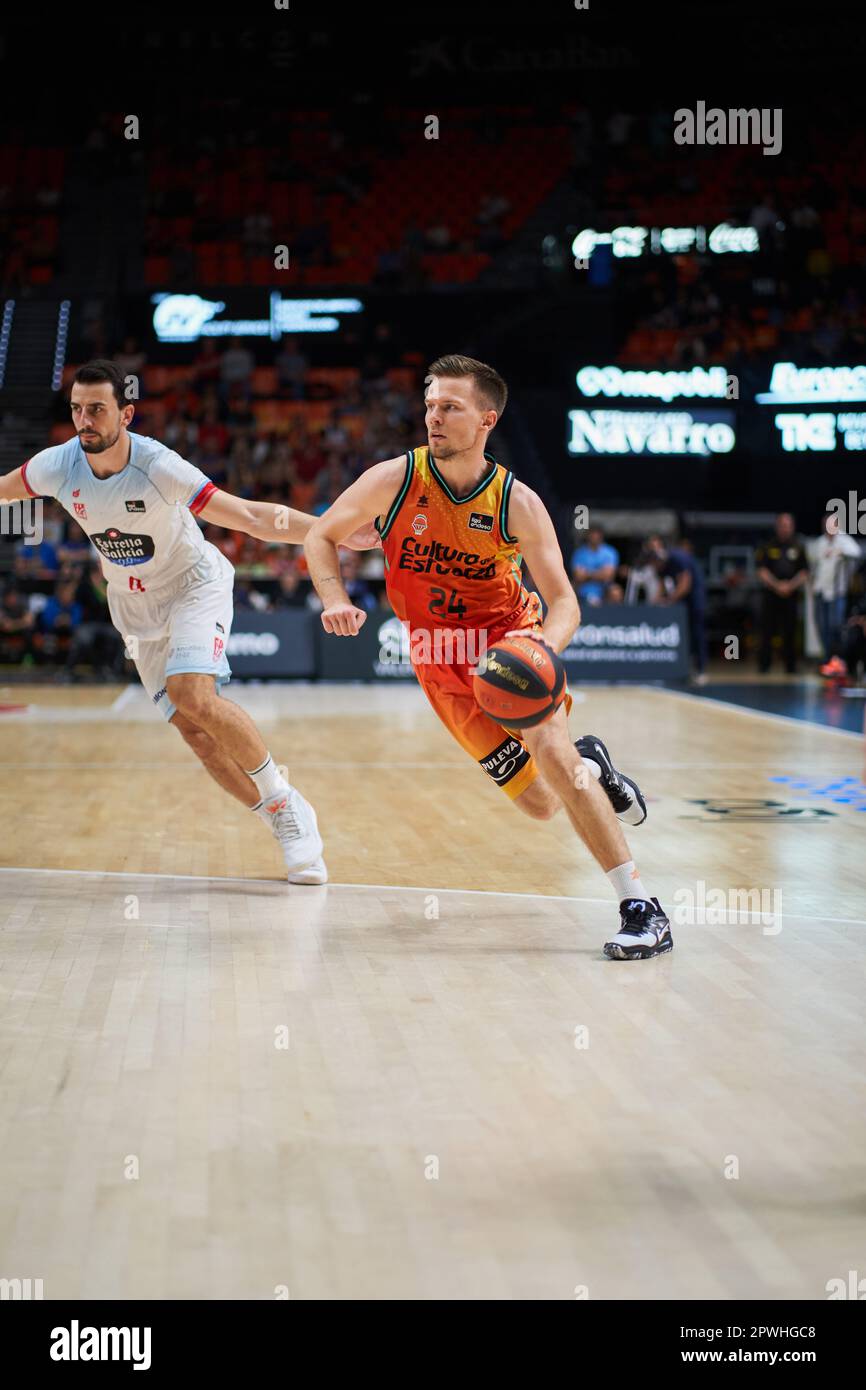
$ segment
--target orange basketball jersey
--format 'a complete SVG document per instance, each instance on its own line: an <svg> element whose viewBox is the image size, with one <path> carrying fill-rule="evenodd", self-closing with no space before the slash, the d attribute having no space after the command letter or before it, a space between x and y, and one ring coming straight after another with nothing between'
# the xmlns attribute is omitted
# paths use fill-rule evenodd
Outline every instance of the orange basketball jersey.
<svg viewBox="0 0 866 1390"><path fill-rule="evenodd" d="M484 629L492 639L513 627L531 626L540 619L540 599L522 585L519 543L508 531L508 504L514 476L486 453L489 469L482 481L465 498L454 495L425 445L408 451L404 478L387 516L376 519L384 550L386 589L395 613L412 628L455 628Z"/></svg>

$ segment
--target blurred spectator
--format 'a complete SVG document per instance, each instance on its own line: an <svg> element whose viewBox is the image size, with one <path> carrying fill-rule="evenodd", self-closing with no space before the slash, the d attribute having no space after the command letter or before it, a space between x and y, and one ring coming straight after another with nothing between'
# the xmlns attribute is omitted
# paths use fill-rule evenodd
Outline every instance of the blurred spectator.
<svg viewBox="0 0 866 1390"><path fill-rule="evenodd" d="M376 607L376 595L367 580L359 577L363 558L361 553L353 550L342 550L340 554L340 563L341 577L351 602L357 607L369 611Z"/></svg>
<svg viewBox="0 0 866 1390"><path fill-rule="evenodd" d="M239 338L235 337L229 340L229 346L222 356L220 363L220 377L224 399L241 394L246 396L250 393L252 373L255 367L255 360L251 351L243 345Z"/></svg>
<svg viewBox="0 0 866 1390"><path fill-rule="evenodd" d="M599 526L590 526L586 541L574 550L571 561L572 576L579 599L584 603L597 604L602 601L605 587L614 580L620 556L615 548L605 543L603 529Z"/></svg>
<svg viewBox="0 0 866 1390"><path fill-rule="evenodd" d="M608 604L624 604L625 593L621 584L616 582L608 585L605 591L604 598L604 602Z"/></svg>
<svg viewBox="0 0 866 1390"><path fill-rule="evenodd" d="M300 608L305 606L309 585L305 580L295 560L289 566L283 569L279 579L279 590L275 600L275 607L281 607Z"/></svg>
<svg viewBox="0 0 866 1390"><path fill-rule="evenodd" d="M788 674L795 673L797 664L796 647L798 604L798 593L808 576L808 563L805 548L796 533L794 518L790 513L781 513L776 517L774 537L755 552L756 574L763 588L760 619L759 669L764 674L770 669L772 637L781 633L785 666Z"/></svg>
<svg viewBox="0 0 866 1390"><path fill-rule="evenodd" d="M640 550L633 564L628 567L626 580L625 603L629 605L644 602L651 604L656 603L663 591L663 586L655 565L652 561L649 550L645 547Z"/></svg>
<svg viewBox="0 0 866 1390"><path fill-rule="evenodd" d="M7 585L0 603L0 656L5 661L20 661L27 656L32 661L31 638L35 623L34 615L30 610L26 596L12 582Z"/></svg>
<svg viewBox="0 0 866 1390"><path fill-rule="evenodd" d="M89 563L93 555L93 548L90 539L80 526L70 518L67 523L67 535L57 546L57 554L65 570L71 565Z"/></svg>
<svg viewBox="0 0 866 1390"><path fill-rule="evenodd" d="M297 340L293 338L285 338L275 361L280 388L286 391L292 400L303 400L305 393L305 379L309 366L308 358L298 348Z"/></svg>
<svg viewBox="0 0 866 1390"><path fill-rule="evenodd" d="M81 604L76 600L77 581L73 578L65 578L58 581L54 595L50 597L44 606L39 618L39 627L43 632L57 634L70 631L81 623L83 615Z"/></svg>
<svg viewBox="0 0 866 1390"><path fill-rule="evenodd" d="M212 402L206 406L200 423L198 427L198 442L204 460L222 457L228 450L230 435L227 426L219 420L218 406Z"/></svg>
<svg viewBox="0 0 866 1390"><path fill-rule="evenodd" d="M857 675L866 665L866 594L861 594L852 607L851 613L842 627L840 635L840 653L836 658L836 663L833 670L826 673L836 676Z"/></svg>
<svg viewBox="0 0 866 1390"><path fill-rule="evenodd" d="M647 550L650 563L654 566L664 585L664 590L656 601L661 604L686 603L689 618L690 642L696 684L703 684L706 680L707 649L706 632L706 591L703 573L700 565L690 550L683 545L669 547L661 536L653 535L648 539Z"/></svg>
<svg viewBox="0 0 866 1390"><path fill-rule="evenodd" d="M860 556L860 547L853 537L839 529L838 513L828 512L824 515L821 535L807 545L807 549L811 571L815 618L822 644L825 661L829 664L837 654L841 631L845 618L851 573ZM823 668L822 674L834 674Z"/></svg>
<svg viewBox="0 0 866 1390"><path fill-rule="evenodd" d="M425 233L426 248L431 252L445 252L451 250L453 246L451 230L440 217L428 226Z"/></svg>
<svg viewBox="0 0 866 1390"><path fill-rule="evenodd" d="M67 657L67 669L71 673L78 664L89 664L95 676L116 679L122 674L124 662L124 645L122 636L113 626L108 608L106 581L99 563L94 563L80 579L74 596L81 612L81 623L74 629Z"/></svg>
<svg viewBox="0 0 866 1390"><path fill-rule="evenodd" d="M114 354L114 360L125 376L130 374L140 379L147 361L147 356L140 348L136 338L131 335L127 335L124 341L122 350Z"/></svg>
<svg viewBox="0 0 866 1390"><path fill-rule="evenodd" d="M201 348L193 363L193 372L196 386L200 389L207 385L217 386L221 378L221 357L216 341L212 338L204 338L201 342Z"/></svg>
<svg viewBox="0 0 866 1390"><path fill-rule="evenodd" d="M246 254L250 256L274 255L273 224L269 213L261 211L247 213L243 222L243 243Z"/></svg>
<svg viewBox="0 0 866 1390"><path fill-rule="evenodd" d="M28 544L22 540L16 545L15 556L15 573L19 579L45 580L53 580L60 571L60 559L57 546L45 539L37 545Z"/></svg>

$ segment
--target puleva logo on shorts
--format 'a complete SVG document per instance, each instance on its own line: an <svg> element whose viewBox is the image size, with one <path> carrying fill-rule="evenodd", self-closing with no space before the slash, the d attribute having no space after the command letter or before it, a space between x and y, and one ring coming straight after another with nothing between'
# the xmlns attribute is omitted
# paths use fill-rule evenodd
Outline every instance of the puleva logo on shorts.
<svg viewBox="0 0 866 1390"><path fill-rule="evenodd" d="M484 513L472 512L469 519L469 529L475 529L480 531L491 532L493 527L493 515Z"/></svg>
<svg viewBox="0 0 866 1390"><path fill-rule="evenodd" d="M499 785L506 785L528 763L529 755L524 746L516 739L512 737L505 740L487 756L479 760L481 766L493 779Z"/></svg>
<svg viewBox="0 0 866 1390"><path fill-rule="evenodd" d="M152 537L124 533L115 528L110 528L103 532L92 534L90 538L102 556L111 562L125 567L144 563L153 558L155 551L155 543Z"/></svg>

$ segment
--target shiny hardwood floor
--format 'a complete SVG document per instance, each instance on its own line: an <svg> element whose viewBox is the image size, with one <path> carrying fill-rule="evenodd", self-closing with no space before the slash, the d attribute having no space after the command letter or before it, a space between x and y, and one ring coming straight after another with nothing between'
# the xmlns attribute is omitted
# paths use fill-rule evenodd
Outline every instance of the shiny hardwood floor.
<svg viewBox="0 0 866 1390"><path fill-rule="evenodd" d="M222 794L137 690L1 690L0 747L0 1277L43 1278L45 1297L246 1298L826 1298L826 1282L862 1265L866 1221L861 1177L866 1111L861 1055L866 919L860 741L849 735L651 689L577 690L572 730L597 732L649 795L650 819L629 837L644 879L673 915L676 950L658 961L612 964L599 950L616 916L611 891L561 817L541 826L521 817L449 739L415 688L264 686L234 689L319 815L332 880L326 888L289 888L264 826Z"/></svg>

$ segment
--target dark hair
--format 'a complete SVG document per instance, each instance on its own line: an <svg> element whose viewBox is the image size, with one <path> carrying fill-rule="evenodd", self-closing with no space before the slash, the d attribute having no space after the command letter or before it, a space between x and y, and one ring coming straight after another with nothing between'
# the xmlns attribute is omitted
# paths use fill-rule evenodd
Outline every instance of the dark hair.
<svg viewBox="0 0 866 1390"><path fill-rule="evenodd" d="M110 382L116 401L121 409L131 403L124 396L125 379L122 371L115 363L108 359L94 359L78 367L73 376L73 383L94 384L105 382Z"/></svg>
<svg viewBox="0 0 866 1390"><path fill-rule="evenodd" d="M494 409L500 418L507 402L508 389L506 383L495 369L484 363L470 357L458 354L439 357L428 368L428 375L425 379L425 384L433 377L473 377L477 394L485 409Z"/></svg>

